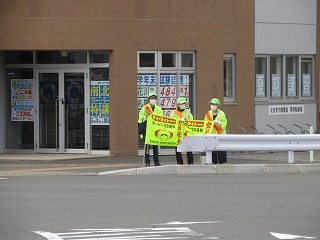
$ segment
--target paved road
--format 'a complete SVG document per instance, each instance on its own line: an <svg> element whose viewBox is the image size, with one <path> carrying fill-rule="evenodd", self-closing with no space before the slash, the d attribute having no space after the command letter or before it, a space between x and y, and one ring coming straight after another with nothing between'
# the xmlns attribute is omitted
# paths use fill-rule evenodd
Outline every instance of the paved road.
<svg viewBox="0 0 320 240"><path fill-rule="evenodd" d="M0 179L0 233L1 239L28 240L43 240L47 239L56 240L76 240L155 239L180 239L201 240L205 239L248 240L258 240L293 239L293 236L302 236L320 238L320 190L319 186L320 174L313 174L280 174L220 175L164 176L155 175L151 176L14 176ZM280 238L286 234L287 238Z"/></svg>

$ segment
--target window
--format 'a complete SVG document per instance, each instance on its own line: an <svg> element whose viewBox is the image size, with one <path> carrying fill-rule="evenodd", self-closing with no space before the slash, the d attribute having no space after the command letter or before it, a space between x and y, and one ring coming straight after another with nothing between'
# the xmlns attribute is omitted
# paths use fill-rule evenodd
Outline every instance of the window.
<svg viewBox="0 0 320 240"><path fill-rule="evenodd" d="M95 51L90 51L89 55L90 57L90 63L109 63L109 51L102 50L99 50Z"/></svg>
<svg viewBox="0 0 320 240"><path fill-rule="evenodd" d="M137 97L138 113L146 102L147 104L147 97L150 92L156 92L158 96L157 100L157 104L163 109L164 115L169 117L171 113L176 107L176 98L184 96L187 100L187 105L191 110L194 115L194 101L195 69L195 52L179 51L144 51L137 53L138 62L137 73ZM144 144L141 138L139 138L139 152L143 149ZM159 149L164 150L164 146Z"/></svg>
<svg viewBox="0 0 320 240"><path fill-rule="evenodd" d="M176 53L164 52L162 53L161 54L161 67L164 68L175 68L176 66Z"/></svg>
<svg viewBox="0 0 320 240"><path fill-rule="evenodd" d="M255 61L256 83L256 101L289 101L314 100L314 56L306 55L262 55L260 56L256 56Z"/></svg>
<svg viewBox="0 0 320 240"><path fill-rule="evenodd" d="M266 79L267 75L267 57L256 57L255 62L255 71L256 93L256 98L258 98L263 99L267 97L266 93L267 89L267 83Z"/></svg>
<svg viewBox="0 0 320 240"><path fill-rule="evenodd" d="M6 84L6 100L5 98L6 106L6 149L34 149L34 121L26 120L17 120L13 121L12 117L14 113L12 108L13 108L11 101L12 93L12 82L16 79L22 80L23 79L27 79L33 81L33 91L34 91L34 83L33 79L34 73L32 68L5 68ZM33 112L34 110L34 104L33 106Z"/></svg>
<svg viewBox="0 0 320 240"><path fill-rule="evenodd" d="M5 51L5 64L33 64L33 51Z"/></svg>
<svg viewBox="0 0 320 240"><path fill-rule="evenodd" d="M184 68L193 68L194 64L194 58L193 53L181 53L181 67Z"/></svg>
<svg viewBox="0 0 320 240"><path fill-rule="evenodd" d="M311 58L301 58L301 97L305 98L310 97L313 95L313 86L312 88L313 82L313 59Z"/></svg>
<svg viewBox="0 0 320 240"><path fill-rule="evenodd" d="M235 90L234 92L235 84L235 55L233 54L225 54L224 57L224 102L234 102L235 100Z"/></svg>
<svg viewBox="0 0 320 240"><path fill-rule="evenodd" d="M109 93L109 68L90 68L90 105L91 139L91 150L110 150L110 131L109 124L110 126Z"/></svg>
<svg viewBox="0 0 320 240"><path fill-rule="evenodd" d="M138 67L141 68L154 68L156 67L156 63L155 52L139 52L138 57Z"/></svg>
<svg viewBox="0 0 320 240"><path fill-rule="evenodd" d="M87 63L87 51L37 51L36 53L37 59L37 63L40 64L70 64Z"/></svg>

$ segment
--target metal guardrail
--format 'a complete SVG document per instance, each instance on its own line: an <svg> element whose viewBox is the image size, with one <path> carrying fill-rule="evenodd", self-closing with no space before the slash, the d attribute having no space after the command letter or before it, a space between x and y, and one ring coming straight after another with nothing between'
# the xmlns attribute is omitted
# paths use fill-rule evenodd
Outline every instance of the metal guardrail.
<svg viewBox="0 0 320 240"><path fill-rule="evenodd" d="M320 150L320 134L312 134L278 135L261 135L239 134L224 134L220 135L216 134L207 134L205 135L196 135L184 137L177 149L178 152L185 152L189 151L202 152L206 152L206 163L210 165L212 158L212 151L288 151L288 163L294 163L294 151L303 151Z"/></svg>

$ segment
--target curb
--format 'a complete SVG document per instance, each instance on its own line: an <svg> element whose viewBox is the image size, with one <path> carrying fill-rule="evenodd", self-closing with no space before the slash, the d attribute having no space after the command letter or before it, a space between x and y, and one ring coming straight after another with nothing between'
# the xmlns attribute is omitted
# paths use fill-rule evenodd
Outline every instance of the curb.
<svg viewBox="0 0 320 240"><path fill-rule="evenodd" d="M98 176L109 175L211 175L234 174L255 174L286 173L320 173L320 164L239 164L229 165L195 165L189 166L171 165L155 167L131 168L132 169L116 170L112 171L100 172L97 174Z"/></svg>

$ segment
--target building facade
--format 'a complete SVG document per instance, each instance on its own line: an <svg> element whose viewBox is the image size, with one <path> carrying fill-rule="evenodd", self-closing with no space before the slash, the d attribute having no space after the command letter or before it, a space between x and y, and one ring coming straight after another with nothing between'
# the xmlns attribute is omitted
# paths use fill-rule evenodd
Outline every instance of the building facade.
<svg viewBox="0 0 320 240"><path fill-rule="evenodd" d="M273 133L282 130L279 124L291 132L298 133L307 129L308 124L316 126L319 118L319 67L315 63L319 62L318 17L319 4L314 0L287 0L269 1L265 0L223 1L176 0L160 1L137 0L133 1L89 1L83 0L57 1L19 0L11 1L5 0L0 3L0 108L0 152L67 153L101 153L122 156L134 156L138 154L140 144L137 134L137 122L138 112L150 91L158 92L158 102L167 116L175 107L175 99L180 96L188 97L188 104L196 119L203 119L210 106L207 102L215 96L222 101L221 107L228 117L228 133L256 132ZM162 148L162 154L173 150Z"/></svg>

